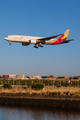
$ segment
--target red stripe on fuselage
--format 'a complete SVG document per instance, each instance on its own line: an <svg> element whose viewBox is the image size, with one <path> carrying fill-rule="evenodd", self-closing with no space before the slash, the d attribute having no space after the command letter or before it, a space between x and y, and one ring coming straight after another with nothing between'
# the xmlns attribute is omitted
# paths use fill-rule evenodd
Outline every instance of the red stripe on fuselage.
<svg viewBox="0 0 80 120"><path fill-rule="evenodd" d="M51 45L55 45L61 42L63 39L64 33L63 35L59 37L56 41L51 44Z"/></svg>

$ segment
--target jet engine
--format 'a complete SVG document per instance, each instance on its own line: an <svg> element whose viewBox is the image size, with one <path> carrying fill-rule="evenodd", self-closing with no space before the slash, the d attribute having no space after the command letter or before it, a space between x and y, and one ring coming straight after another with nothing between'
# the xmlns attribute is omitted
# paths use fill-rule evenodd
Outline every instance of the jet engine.
<svg viewBox="0 0 80 120"><path fill-rule="evenodd" d="M28 46L30 44L27 42L22 42L23 47L24 46Z"/></svg>
<svg viewBox="0 0 80 120"><path fill-rule="evenodd" d="M31 44L31 40L28 41L30 42L22 42L23 47L24 46L29 46L27 45Z"/></svg>

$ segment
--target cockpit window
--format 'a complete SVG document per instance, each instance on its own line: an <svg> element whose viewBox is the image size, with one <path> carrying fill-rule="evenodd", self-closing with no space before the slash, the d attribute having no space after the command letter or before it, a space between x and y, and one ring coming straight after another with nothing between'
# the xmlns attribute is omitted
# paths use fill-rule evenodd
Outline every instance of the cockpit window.
<svg viewBox="0 0 80 120"><path fill-rule="evenodd" d="M6 37L8 37L7 35Z"/></svg>

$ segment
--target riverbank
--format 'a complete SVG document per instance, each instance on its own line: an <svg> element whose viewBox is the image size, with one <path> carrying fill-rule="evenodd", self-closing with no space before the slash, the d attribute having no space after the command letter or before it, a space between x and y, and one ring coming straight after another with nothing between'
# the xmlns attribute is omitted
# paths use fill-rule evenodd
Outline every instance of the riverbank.
<svg viewBox="0 0 80 120"><path fill-rule="evenodd" d="M68 96L54 95L55 96L51 95L30 95L18 93L19 94L11 94L7 93L9 94L0 94L0 105L15 106L21 106L28 107L26 106L37 107L52 107L50 108L54 107L67 108L80 108L80 96Z"/></svg>
<svg viewBox="0 0 80 120"><path fill-rule="evenodd" d="M67 87L63 88L62 86L62 88L46 87L44 89L40 90L36 91L38 90L33 90L29 88L15 87L12 89L6 89L0 88L0 105L5 105L9 106L7 105L14 106L23 106L27 107L25 106L38 107L52 107L50 108L54 107L67 108L80 108L80 88L67 88L69 87L65 88Z"/></svg>

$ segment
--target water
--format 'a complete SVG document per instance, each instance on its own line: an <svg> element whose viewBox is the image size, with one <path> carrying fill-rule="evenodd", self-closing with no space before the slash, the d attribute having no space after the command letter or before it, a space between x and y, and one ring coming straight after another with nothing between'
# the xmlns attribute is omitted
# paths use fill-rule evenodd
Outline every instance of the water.
<svg viewBox="0 0 80 120"><path fill-rule="evenodd" d="M67 109L69 110L63 109L55 109L41 108L21 108L17 107L19 108L15 107L2 107L1 105L0 110L0 120L80 120L80 111L76 109L75 110Z"/></svg>

